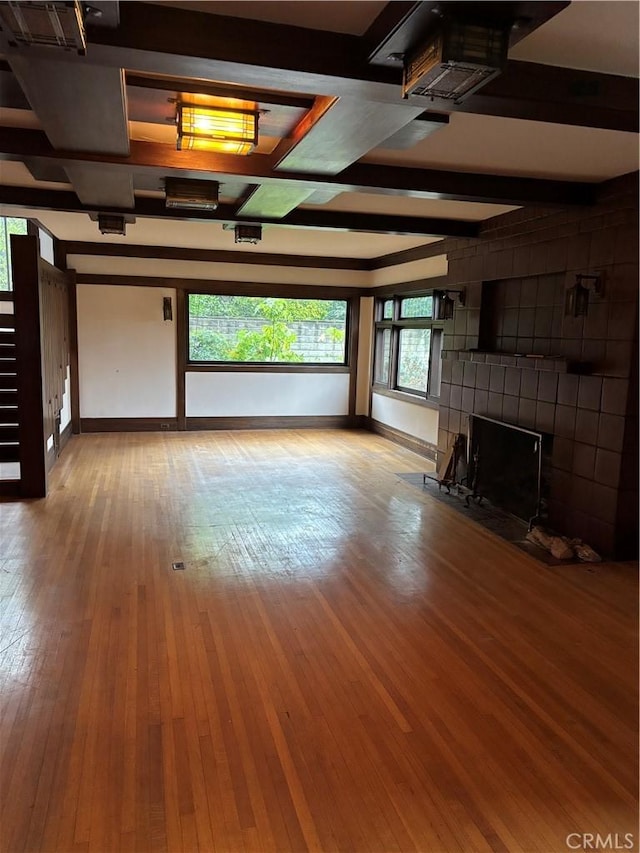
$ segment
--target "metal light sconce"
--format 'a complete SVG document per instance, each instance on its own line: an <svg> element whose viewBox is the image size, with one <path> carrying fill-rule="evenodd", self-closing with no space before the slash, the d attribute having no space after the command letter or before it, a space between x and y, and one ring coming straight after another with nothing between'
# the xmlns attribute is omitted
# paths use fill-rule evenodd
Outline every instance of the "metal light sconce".
<svg viewBox="0 0 640 853"><path fill-rule="evenodd" d="M163 297L163 321L173 321L172 302L171 297Z"/></svg>
<svg viewBox="0 0 640 853"><path fill-rule="evenodd" d="M460 306L464 306L465 302L465 290L437 290L433 292L434 300L434 310L433 315L435 320L449 320L453 318L456 301Z"/></svg>
<svg viewBox="0 0 640 853"><path fill-rule="evenodd" d="M178 102L176 120L178 129L177 142L177 150L201 150L219 153L246 155L252 152L258 143L258 111L253 110L206 106Z"/></svg>
<svg viewBox="0 0 640 853"><path fill-rule="evenodd" d="M565 306L565 316L573 317L586 316L588 312L589 298L590 291L600 297L603 292L604 282L602 273L594 274L576 274L575 284L566 291Z"/></svg>

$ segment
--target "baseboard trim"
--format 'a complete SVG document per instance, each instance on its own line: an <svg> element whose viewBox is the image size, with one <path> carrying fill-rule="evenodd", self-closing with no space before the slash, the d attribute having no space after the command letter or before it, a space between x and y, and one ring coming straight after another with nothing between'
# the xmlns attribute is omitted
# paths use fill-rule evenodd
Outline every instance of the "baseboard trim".
<svg viewBox="0 0 640 853"><path fill-rule="evenodd" d="M206 430L248 430L271 429L345 429L366 428L360 416L342 415L338 416L298 416L192 417L185 418L187 431ZM178 423L176 418L81 418L80 425L82 433L160 431L178 431Z"/></svg>
<svg viewBox="0 0 640 853"><path fill-rule="evenodd" d="M13 480L0 480L0 498L9 498L20 497L20 488L21 482L18 478Z"/></svg>
<svg viewBox="0 0 640 853"><path fill-rule="evenodd" d="M437 447L433 444L382 423L372 418L368 418L367 428L371 431L389 440L423 456L434 462L437 462Z"/></svg>
<svg viewBox="0 0 640 853"><path fill-rule="evenodd" d="M177 418L166 418L80 418L80 428L82 433L111 432L167 431L177 431Z"/></svg>
<svg viewBox="0 0 640 853"><path fill-rule="evenodd" d="M70 421L60 434L59 449L61 453L72 436L72 425Z"/></svg>
<svg viewBox="0 0 640 853"><path fill-rule="evenodd" d="M358 420L355 416L342 415L338 416L275 416L217 417L186 417L186 429L190 431L199 430L248 430L271 429L341 429L356 428L360 426Z"/></svg>

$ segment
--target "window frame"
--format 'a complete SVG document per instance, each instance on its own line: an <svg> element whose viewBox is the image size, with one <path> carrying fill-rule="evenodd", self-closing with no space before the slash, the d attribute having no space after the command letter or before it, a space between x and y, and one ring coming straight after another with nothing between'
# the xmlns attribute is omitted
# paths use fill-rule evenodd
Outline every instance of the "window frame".
<svg viewBox="0 0 640 853"><path fill-rule="evenodd" d="M432 393L432 384L437 377L441 383L441 358L444 330L444 321L431 318L401 318L403 300L434 295L432 288L423 291L401 292L376 298L374 310L373 359L373 370L372 391L426 405L438 405L440 395ZM431 329L426 393L399 384L398 379L401 331L405 329ZM385 330L390 330L391 336L389 359L387 367L387 383L382 382L377 378L380 374L379 355L381 348L377 342L382 339ZM391 319L384 319L384 305L391 300L393 305ZM438 369L434 371L434 364L439 357L440 361Z"/></svg>
<svg viewBox="0 0 640 853"><path fill-rule="evenodd" d="M185 371L190 372L278 372L347 373L351 371L353 306L353 296L344 292L332 293L325 288L315 287L294 295L290 292L282 292L277 286L267 292L263 287L255 288L242 287L232 293L226 288L215 289L190 289L184 291L184 347ZM346 307L344 349L344 362L297 362L231 361L216 361L192 360L190 356L190 299L192 295L265 298L303 300L331 301L344 302Z"/></svg>

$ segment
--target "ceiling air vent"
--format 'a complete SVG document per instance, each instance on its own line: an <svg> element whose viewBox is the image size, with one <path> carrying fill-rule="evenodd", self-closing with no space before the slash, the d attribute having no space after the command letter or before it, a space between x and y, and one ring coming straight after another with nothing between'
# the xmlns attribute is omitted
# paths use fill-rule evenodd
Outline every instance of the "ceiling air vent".
<svg viewBox="0 0 640 853"><path fill-rule="evenodd" d="M185 209L208 210L212 211L217 209L219 201L219 183L213 181L184 179L167 177L165 180L166 208L180 208Z"/></svg>
<svg viewBox="0 0 640 853"><path fill-rule="evenodd" d="M9 0L0 4L0 21L8 39L10 45L19 47L30 46L44 46L76 51L84 56L86 50L86 43L82 9L80 2L61 2L57 0L53 2L27 2L27 0Z"/></svg>
<svg viewBox="0 0 640 853"><path fill-rule="evenodd" d="M441 29L424 43L406 54L404 66L403 97L442 98L459 103L499 74L506 65L510 28L471 24L451 19L443 22Z"/></svg>

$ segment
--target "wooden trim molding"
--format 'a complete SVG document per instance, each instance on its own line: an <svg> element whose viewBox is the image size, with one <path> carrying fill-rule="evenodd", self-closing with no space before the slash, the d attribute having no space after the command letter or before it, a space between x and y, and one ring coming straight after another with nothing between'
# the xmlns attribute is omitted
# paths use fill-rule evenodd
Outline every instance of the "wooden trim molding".
<svg viewBox="0 0 640 853"><path fill-rule="evenodd" d="M433 444L382 423L372 418L368 418L366 421L367 426L370 431L385 438L435 462L437 459L437 446Z"/></svg>
<svg viewBox="0 0 640 853"><path fill-rule="evenodd" d="M80 423L82 433L110 432L173 431L178 430L178 422L176 417L158 418L82 418Z"/></svg>
<svg viewBox="0 0 640 853"><path fill-rule="evenodd" d="M71 417L72 430L74 434L80 433L80 401L79 378L78 337L77 292L75 270L68 271L69 281L68 289L69 309L69 345L70 379Z"/></svg>
<svg viewBox="0 0 640 853"><path fill-rule="evenodd" d="M157 277L97 274L85 274L79 273L76 277L77 284L127 286L141 286L170 288L197 293L214 293L220 295L234 295L253 296L272 295L277 291L278 297L307 298L347 299L352 296L371 295L366 288L354 287L295 284L275 284L271 283L200 279L192 279L172 277Z"/></svg>
<svg viewBox="0 0 640 853"><path fill-rule="evenodd" d="M10 480L0 480L0 498L21 498L20 479L12 479Z"/></svg>
<svg viewBox="0 0 640 853"><path fill-rule="evenodd" d="M100 256L189 261L195 261L213 263L225 263L304 268L355 270L366 271L371 269L371 262L367 259L360 259L283 254L201 249L182 247L71 241L62 242L66 255Z"/></svg>
<svg viewBox="0 0 640 853"><path fill-rule="evenodd" d="M73 434L72 422L69 422L60 434L59 447L59 453L66 447Z"/></svg>
<svg viewBox="0 0 640 853"><path fill-rule="evenodd" d="M350 377L349 382L349 415L354 417L356 413L357 391L358 359L358 350L360 323L360 298L353 297L350 301L348 313L348 332L347 351L346 355L349 366Z"/></svg>
<svg viewBox="0 0 640 853"><path fill-rule="evenodd" d="M326 374L349 373L351 369L348 365L340 364L306 364L294 362L271 363L257 362L248 362L244 363L234 362L226 363L186 362L185 373L249 372L254 373L293 373Z"/></svg>
<svg viewBox="0 0 640 853"><path fill-rule="evenodd" d="M341 415L337 416L259 416L237 417L187 417L187 430L247 430L270 429L347 429L361 427L360 419L350 415Z"/></svg>
<svg viewBox="0 0 640 853"><path fill-rule="evenodd" d="M187 417L185 424L188 431L207 430L244 430L267 429L330 429L363 428L362 418L348 415L337 416L274 416L224 417ZM142 432L179 431L178 418L81 418L81 428L83 433L113 432Z"/></svg>
<svg viewBox="0 0 640 853"><path fill-rule="evenodd" d="M184 290L176 290L176 381L176 411L178 430L186 430L186 377L188 354L188 337L187 298Z"/></svg>
<svg viewBox="0 0 640 853"><path fill-rule="evenodd" d="M47 495L47 475L45 445L44 441L43 364L41 341L41 312L39 286L40 264L38 237L34 235L11 235L11 251L16 325L17 397L20 420L19 445L21 484L20 489L22 497L41 498Z"/></svg>

